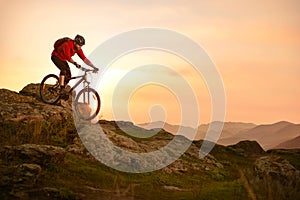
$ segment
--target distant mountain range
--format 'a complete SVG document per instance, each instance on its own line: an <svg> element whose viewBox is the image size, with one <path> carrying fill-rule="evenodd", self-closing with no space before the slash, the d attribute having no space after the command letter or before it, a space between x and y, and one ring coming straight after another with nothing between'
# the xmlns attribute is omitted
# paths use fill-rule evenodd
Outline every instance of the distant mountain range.
<svg viewBox="0 0 300 200"><path fill-rule="evenodd" d="M296 124L285 121L281 121L276 123L272 124L257 125L252 123L234 122L225 122L222 132L219 139L217 143L225 146L232 145L244 140L255 140L266 150L277 148L289 149L294 148L300 148L300 124ZM173 134L177 134L184 135L190 139L186 133L190 133L192 131L198 131L194 140L202 140L204 139L210 124L204 124L199 126L197 130L190 127L181 126L177 125L173 125L159 121L148 124L139 124L138 126L148 129L162 129ZM219 122L211 122L214 123L221 123ZM211 131L214 132L213 128Z"/></svg>
<svg viewBox="0 0 300 200"><path fill-rule="evenodd" d="M294 149L299 148L300 144L300 136L297 137L292 139L279 144L279 145L276 146L275 149Z"/></svg>

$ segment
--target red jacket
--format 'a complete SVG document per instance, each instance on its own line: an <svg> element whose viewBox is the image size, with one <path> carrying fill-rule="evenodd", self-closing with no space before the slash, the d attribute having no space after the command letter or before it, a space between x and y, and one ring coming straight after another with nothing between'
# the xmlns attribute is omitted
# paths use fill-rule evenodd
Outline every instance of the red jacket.
<svg viewBox="0 0 300 200"><path fill-rule="evenodd" d="M53 50L52 55L57 56L60 60L65 61L70 61L71 57L75 55L76 52L77 54L83 61L87 60L87 59L84 54L82 50L83 49L76 51L74 47L74 40L70 40L66 42L65 42L56 49Z"/></svg>

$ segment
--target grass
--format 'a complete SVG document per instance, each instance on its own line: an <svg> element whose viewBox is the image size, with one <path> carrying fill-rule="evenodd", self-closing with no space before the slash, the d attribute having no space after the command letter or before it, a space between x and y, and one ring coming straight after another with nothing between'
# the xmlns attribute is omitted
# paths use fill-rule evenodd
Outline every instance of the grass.
<svg viewBox="0 0 300 200"><path fill-rule="evenodd" d="M14 145L18 145L27 143L40 144L46 144L59 146L64 147L70 144L72 137L72 133L75 133L75 127L73 123L69 122L64 123L60 122L55 123L46 121L35 121L27 124L12 122L1 124L0 129L0 146L9 145L13 144Z"/></svg>
<svg viewBox="0 0 300 200"><path fill-rule="evenodd" d="M240 180L236 180L232 181L212 182L206 184L203 188L202 187L201 194L199 194L199 199L208 199L206 200L213 199L233 199L231 200L238 199L249 199L249 197L243 185Z"/></svg>
<svg viewBox="0 0 300 200"><path fill-rule="evenodd" d="M195 171L191 171L181 174L174 173L170 174L166 173L161 170L149 173L139 174L132 174L120 172L112 169L92 159L86 159L72 154L68 154L63 165L48 165L43 174L42 178L38 184L62 188L68 190L72 193L79 192L88 195L108 195L112 198L119 197L132 197L146 199L249 199L249 198L239 178L235 179L235 174L228 174L223 177L232 176L231 178L219 180L212 178L205 173L201 173ZM90 187L94 189L94 193L90 191ZM92 198L94 196L88 196Z"/></svg>

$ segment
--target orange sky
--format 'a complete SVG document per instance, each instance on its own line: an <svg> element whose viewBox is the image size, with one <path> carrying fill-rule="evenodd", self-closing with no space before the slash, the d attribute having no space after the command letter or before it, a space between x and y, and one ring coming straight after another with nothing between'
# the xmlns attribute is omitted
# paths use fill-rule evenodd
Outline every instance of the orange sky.
<svg viewBox="0 0 300 200"><path fill-rule="evenodd" d="M82 0L58 1L40 1L34 0L22 1L13 0L1 2L0 13L1 36L0 63L1 76L0 87L17 91L30 82L39 82L47 73L59 73L50 60L53 42L58 38L64 36L74 37L78 32L86 37L87 45L82 48L87 56L101 43L115 35L125 31L146 27L158 27L170 29L188 36L203 47L217 66L223 79L227 100L226 121L239 121L259 123L271 123L282 120L300 123L300 61L299 57L300 47L300 2L296 0L268 0L263 2L258 0L246 1L232 1L227 0L217 1L200 1L196 0L186 1L173 0L159 1L116 0L108 1ZM103 77L106 87L100 91L103 103L102 115L106 118L111 118L109 104L113 87L126 71L137 65L152 62L173 66L180 74L188 79L194 87L201 86L196 95L199 101L201 113L201 122L208 123L211 115L209 94L202 79L196 80L190 76L193 72L187 63L170 55L161 54L148 56L136 55L128 55L115 63L111 72ZM160 104L165 105L165 113L154 106L151 113L161 119L166 114L168 122L177 123L180 117L178 104L170 92L154 86L149 86L138 91L132 96L129 108L133 121L139 123L149 120L149 112L151 105ZM156 103L154 99L145 98L145 92L149 95L158 95L162 98ZM77 73L76 67L72 67L73 74ZM135 109L134 104L139 106L138 113ZM172 80L166 73L165 78ZM80 61L76 56L75 60Z"/></svg>

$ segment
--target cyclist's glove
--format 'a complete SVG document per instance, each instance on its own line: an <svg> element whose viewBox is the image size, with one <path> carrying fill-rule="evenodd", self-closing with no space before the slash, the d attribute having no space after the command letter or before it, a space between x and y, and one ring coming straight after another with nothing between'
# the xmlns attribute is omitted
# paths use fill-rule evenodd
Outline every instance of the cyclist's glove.
<svg viewBox="0 0 300 200"><path fill-rule="evenodd" d="M75 62L74 64L77 68L81 68L81 65L80 65Z"/></svg>
<svg viewBox="0 0 300 200"><path fill-rule="evenodd" d="M100 70L98 68L94 68L93 73L96 73Z"/></svg>

